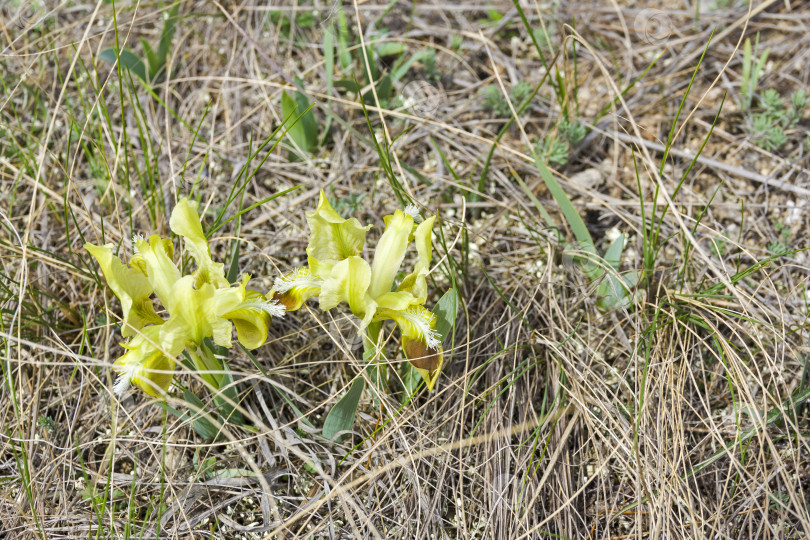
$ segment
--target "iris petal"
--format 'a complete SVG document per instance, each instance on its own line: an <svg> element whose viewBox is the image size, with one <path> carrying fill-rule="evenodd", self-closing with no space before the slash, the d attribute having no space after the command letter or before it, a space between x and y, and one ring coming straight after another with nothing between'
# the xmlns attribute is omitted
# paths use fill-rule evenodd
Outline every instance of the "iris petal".
<svg viewBox="0 0 810 540"><path fill-rule="evenodd" d="M142 238L137 241L138 254L143 261L143 265L146 270L146 275L158 298L167 309L172 310L173 291L175 284L181 277L180 272L172 260L172 254L165 241L157 235L152 235L148 242Z"/></svg>
<svg viewBox="0 0 810 540"><path fill-rule="evenodd" d="M286 311L294 311L300 308L306 300L320 294L321 287L323 280L317 276L313 275L309 268L303 267L295 270L287 274L276 279L273 288L267 296L285 306Z"/></svg>
<svg viewBox="0 0 810 540"><path fill-rule="evenodd" d="M364 259L354 256L335 264L329 277L324 281L319 298L321 310L328 310L333 308L343 301L347 302L353 314L362 319L364 327L370 322L375 313L376 305L372 298L367 293L371 276L371 270L368 264Z"/></svg>
<svg viewBox="0 0 810 540"><path fill-rule="evenodd" d="M390 292L395 278L404 259L413 227L413 218L406 215L398 209L387 222L385 230L377 245L372 266L369 293L373 299L385 293Z"/></svg>
<svg viewBox="0 0 810 540"><path fill-rule="evenodd" d="M197 204L183 197L177 204L172 212L170 223L171 230L183 238L185 247L193 257L197 265L197 269L194 273L196 287L200 287L205 283L209 283L217 288L228 287L229 283L225 277L223 263L215 263L211 258L208 241L203 231L197 209Z"/></svg>
<svg viewBox="0 0 810 540"><path fill-rule="evenodd" d="M122 329L122 336L127 337L134 335L148 323L160 324L164 321L156 314L150 296L153 290L151 285L143 273L135 269L126 267L121 260L113 254L114 245L96 246L87 242L84 247L97 261L108 285L121 302L124 322Z"/></svg>
<svg viewBox="0 0 810 540"><path fill-rule="evenodd" d="M321 190L317 209L313 212L309 212L305 215L311 231L307 252L309 268L314 275L325 279L334 264L349 257L360 255L363 249L366 234L371 225L363 227L356 218L344 219L331 207L323 191Z"/></svg>
<svg viewBox="0 0 810 540"><path fill-rule="evenodd" d="M122 395L132 383L149 395L155 397L159 397L165 393L171 381L175 364L172 358L165 355L157 346L161 326L148 326L128 343L123 345L129 351L113 363L113 369L119 376L115 383L114 390L116 394Z"/></svg>

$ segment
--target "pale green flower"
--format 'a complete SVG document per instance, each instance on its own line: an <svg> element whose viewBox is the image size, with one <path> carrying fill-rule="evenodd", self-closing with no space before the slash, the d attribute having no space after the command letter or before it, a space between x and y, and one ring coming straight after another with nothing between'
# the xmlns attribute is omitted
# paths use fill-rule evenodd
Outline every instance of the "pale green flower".
<svg viewBox="0 0 810 540"><path fill-rule="evenodd" d="M277 279L270 294L289 310L296 310L309 298L318 296L321 310L330 310L345 301L353 314L361 319L361 330L375 322L394 320L400 328L404 353L426 381L429 390L433 387L441 369L443 356L440 339L435 330L435 316L423 306L427 297L426 279L432 254L431 233L435 215L417 226L414 220L415 210L410 208L385 217L385 230L377 245L372 263L368 263L361 255L367 227L362 227L356 219L346 220L336 214L321 191L318 211L307 214L311 232L307 250L309 267L297 269ZM416 246L417 260L414 270L394 289L394 283L411 242Z"/></svg>
<svg viewBox="0 0 810 540"><path fill-rule="evenodd" d="M137 335L126 347L131 350L114 364L120 376L114 389L120 395L132 382L151 395L159 395L145 388L167 388L171 378L171 374L151 377L144 374L157 363L167 370L173 369L175 357L187 348L191 355L199 354L205 338L211 338L215 344L228 348L232 347L232 334L234 325L239 341L247 348L257 348L266 341L270 317L284 315L284 307L273 300L268 301L259 291L246 289L250 276L245 275L239 284L231 286L225 277L223 264L214 262L194 203L182 198L173 211L170 220L171 229L183 239L184 245L196 263L196 270L185 277L173 260L173 248L170 240L153 234L148 240L138 237L134 238L135 252L128 267L112 253L112 245L99 247L89 243L84 246L98 261L109 285L121 301L124 313L123 336ZM152 292L169 314L165 321L154 311Z"/></svg>

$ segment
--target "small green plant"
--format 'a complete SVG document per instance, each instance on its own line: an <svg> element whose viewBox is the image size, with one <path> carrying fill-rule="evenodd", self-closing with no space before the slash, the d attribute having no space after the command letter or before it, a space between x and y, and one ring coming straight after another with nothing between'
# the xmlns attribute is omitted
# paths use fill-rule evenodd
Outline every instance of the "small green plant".
<svg viewBox="0 0 810 540"><path fill-rule="evenodd" d="M498 117L511 117L511 111L509 106L500 90L499 86L495 84L490 84L482 89L481 94L484 100L484 108L492 112ZM520 81L510 89L510 100L513 107L517 110L520 105L530 96L533 90L532 86L524 81Z"/></svg>
<svg viewBox="0 0 810 540"><path fill-rule="evenodd" d="M269 19L276 27L281 35L289 39L291 30L293 23L293 19L284 13L278 10L269 12ZM295 26L302 29L312 28L316 24L317 20L314 11L301 11L296 14L294 18Z"/></svg>
<svg viewBox="0 0 810 540"><path fill-rule="evenodd" d="M762 95L760 99L761 112L751 114L750 121L750 131L755 142L764 149L771 151L777 150L789 141L785 131L795 128L801 118L805 108L810 104L810 98L804 89L800 89L791 94L790 103L786 104L781 95L775 89L768 89Z"/></svg>
<svg viewBox="0 0 810 540"><path fill-rule="evenodd" d="M288 125L288 134L297 149L305 154L310 154L316 151L319 143L318 136L318 126L309 101L305 94L296 90L291 97L286 91L282 92L281 108L283 117Z"/></svg>
<svg viewBox="0 0 810 540"><path fill-rule="evenodd" d="M538 45L545 51L553 51L553 43L552 38L555 26L554 26L553 22L546 25L541 25L534 29L533 34Z"/></svg>
<svg viewBox="0 0 810 540"><path fill-rule="evenodd" d="M123 49L117 52L115 48L109 48L100 52L99 59L111 63L119 61L121 65L148 85L153 85L164 77L169 52L172 40L176 30L176 22L181 2L177 2L168 12L164 12L164 24L156 50L144 39L140 39L145 60L141 58L131 50Z"/></svg>
<svg viewBox="0 0 810 540"><path fill-rule="evenodd" d="M410 54L407 46L398 40L388 40L388 29L381 28L366 40L365 55L359 38L352 48L350 45L351 37L345 14L341 3L336 3L336 22L326 27L323 38L324 60L328 89L336 88L355 93L360 89L368 87L373 80L375 88L366 90L361 96L364 103L375 103L375 97L383 108L402 105L401 97L395 94L395 83L404 79L416 63L422 63L427 80L437 81L440 77L436 67L436 50L431 47L425 47ZM343 75L332 80L337 67ZM358 74L356 64L362 66Z"/></svg>
<svg viewBox="0 0 810 540"><path fill-rule="evenodd" d="M39 426L46 430L50 434L54 434L56 430L56 426L53 418L47 415L41 415L38 419Z"/></svg>
<svg viewBox="0 0 810 540"><path fill-rule="evenodd" d="M569 158L570 147L568 142L564 138L560 138L553 135L547 135L541 139L535 144L534 151L543 159L548 162L562 165L566 164Z"/></svg>
<svg viewBox="0 0 810 540"><path fill-rule="evenodd" d="M355 214L361 206L362 202L366 198L366 193L351 192L345 197L337 197L334 186L330 186L331 197L331 201L334 201L333 207L340 214Z"/></svg>
<svg viewBox="0 0 810 540"><path fill-rule="evenodd" d="M774 226L774 229L777 234L777 239L769 243L767 246L768 251L775 256L783 256L787 254L791 251L790 240L791 242L791 234L790 229L781 222L777 222Z"/></svg>
<svg viewBox="0 0 810 540"><path fill-rule="evenodd" d="M534 152L543 159L548 162L564 165L568 162L571 149L579 144L584 138L586 134L586 129L584 125L579 122L572 122L564 118L559 125L556 135L551 134L547 135L538 141L534 147Z"/></svg>

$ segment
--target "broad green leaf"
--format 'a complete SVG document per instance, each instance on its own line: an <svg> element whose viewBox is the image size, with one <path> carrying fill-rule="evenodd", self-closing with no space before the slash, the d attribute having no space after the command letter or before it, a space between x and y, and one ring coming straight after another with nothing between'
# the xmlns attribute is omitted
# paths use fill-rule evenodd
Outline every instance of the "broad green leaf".
<svg viewBox="0 0 810 540"><path fill-rule="evenodd" d="M308 151L314 151L317 147L317 142L318 136L316 120L311 108L309 100L302 92L295 91L294 96L299 114L306 111L301 117L299 121L303 126L307 144ZM302 87L304 85L299 81Z"/></svg>
<svg viewBox="0 0 810 540"><path fill-rule="evenodd" d="M393 84L389 75L385 75L377 81L375 87L377 95L381 105L385 105L390 99L393 92ZM374 104L375 103L374 94L370 88L363 96L363 102Z"/></svg>
<svg viewBox="0 0 810 540"><path fill-rule="evenodd" d="M193 413L190 418L192 421L194 430L203 438L209 440L214 440L219 437L220 431L208 418L208 414L202 401L194 394L187 390L184 393L184 399L189 405ZM186 419L190 417L186 413L181 418Z"/></svg>
<svg viewBox="0 0 810 540"><path fill-rule="evenodd" d="M156 66L159 62L158 57L153 50L150 44L145 39L141 38L140 40L142 47L144 51L144 55L146 59L146 63L148 68L148 72L150 75L150 79L154 80L153 79L156 72Z"/></svg>
<svg viewBox="0 0 810 540"><path fill-rule="evenodd" d="M177 17L181 3L177 2L169 12L165 20L163 29L159 41L155 64L149 66L151 76L155 78L166 65L172 39L175 33Z"/></svg>
<svg viewBox="0 0 810 540"><path fill-rule="evenodd" d="M607 264L611 266L614 270L618 271L624 247L625 235L621 233L611 244L605 254L604 259Z"/></svg>
<svg viewBox="0 0 810 540"><path fill-rule="evenodd" d="M324 33L323 41L324 57L324 68L326 76L327 92L331 96L333 88L334 66L335 43L334 34L334 25L330 24Z"/></svg>
<svg viewBox="0 0 810 540"><path fill-rule="evenodd" d="M596 254L594 244L589 232L584 222L577 212L570 200L560 185L554 177L546 165L539 156L534 155L534 163L541 177L560 208L566 221L571 229L577 241L591 253Z"/></svg>
<svg viewBox="0 0 810 540"><path fill-rule="evenodd" d="M310 110L302 115L308 106L308 102L303 94L296 92L296 98L291 97L285 90L282 95L282 116L286 119L288 123L292 123L289 129L288 134L298 148L305 152L310 152L314 149L314 145L317 140L317 130L314 126L314 118ZM306 103L303 108L298 105ZM299 94L304 99L300 99Z"/></svg>
<svg viewBox="0 0 810 540"><path fill-rule="evenodd" d="M226 279L232 284L236 283L238 279L239 269L239 260L241 241L237 239L233 241L233 245L231 251L231 259L227 273Z"/></svg>
<svg viewBox="0 0 810 540"><path fill-rule="evenodd" d="M234 404L238 404L240 400L238 387L234 384L234 380L232 374L229 369L227 362L223 361L222 366L224 372L220 380L221 388L220 393L214 395L214 402L217 406L219 412L224 420L234 424L241 425L245 425L245 420L242 414L235 408Z"/></svg>
<svg viewBox="0 0 810 540"><path fill-rule="evenodd" d="M406 47L403 43L391 41L392 42L387 42L379 43L376 47L376 52L379 57L384 57L389 56L400 55L406 51Z"/></svg>
<svg viewBox="0 0 810 540"><path fill-rule="evenodd" d="M394 66L391 73L391 78L395 81L402 79L408 72L413 64L418 61L421 61L430 55L430 49L425 48L418 51L402 62ZM403 51L404 53L404 46Z"/></svg>
<svg viewBox="0 0 810 540"><path fill-rule="evenodd" d="M247 478L256 477L256 473L252 470L240 468L230 468L226 469L216 470L209 473L205 476L207 480L217 480L235 478Z"/></svg>
<svg viewBox="0 0 810 540"><path fill-rule="evenodd" d="M141 58L131 51L123 49L118 57L122 66L142 80L142 81L147 82L146 66ZM99 59L114 64L117 60L115 49L109 48L99 52Z"/></svg>
<svg viewBox="0 0 810 540"><path fill-rule="evenodd" d="M597 306L603 309L612 309L620 307L627 307L630 303L630 291L626 280L618 274L621 257L624 247L625 234L621 234L614 241L608 249L603 260L612 269L606 272L605 278L600 284L597 292L598 295Z"/></svg>
<svg viewBox="0 0 810 540"><path fill-rule="evenodd" d="M351 429L355 421L356 413L365 385L365 381L361 376L355 379L347 393L338 401L330 411L325 419L322 434L326 439L331 440L340 432Z"/></svg>
<svg viewBox="0 0 810 540"><path fill-rule="evenodd" d="M455 288L450 288L434 306L433 313L436 317L435 330L439 334L441 341L447 337L454 326L456 318L458 306L458 295Z"/></svg>
<svg viewBox="0 0 810 540"><path fill-rule="evenodd" d="M409 362L402 362L401 378L404 389L401 399L401 403L405 404L411 399L414 393L422 381L422 377L414 366Z"/></svg>

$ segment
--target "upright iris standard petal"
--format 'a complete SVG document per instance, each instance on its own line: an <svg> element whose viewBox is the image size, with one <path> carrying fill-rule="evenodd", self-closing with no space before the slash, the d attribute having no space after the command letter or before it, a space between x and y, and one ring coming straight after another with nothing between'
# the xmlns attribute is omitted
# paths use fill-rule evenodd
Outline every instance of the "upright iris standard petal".
<svg viewBox="0 0 810 540"><path fill-rule="evenodd" d="M365 236L371 225L363 227L356 218L344 219L332 208L321 189L318 207L314 212L308 212L306 216L311 232L307 251L309 268L313 274L325 279L334 264L351 256L357 256L361 254L365 240Z"/></svg>
<svg viewBox="0 0 810 540"><path fill-rule="evenodd" d="M168 388L172 378L175 365L174 360L166 356L157 345L161 326L148 326L128 343L122 345L129 351L113 363L113 370L119 375L114 385L114 392L118 395L122 395L133 383L149 395L155 397L159 397L165 393Z"/></svg>
<svg viewBox="0 0 810 540"><path fill-rule="evenodd" d="M171 259L172 254L165 241L157 235L152 235L148 242L142 238L137 241L138 256L142 259L146 272L146 276L161 303L170 311L172 310L172 303L175 284L181 277L180 271Z"/></svg>
<svg viewBox="0 0 810 540"><path fill-rule="evenodd" d="M376 305L374 301L368 294L369 285L371 277L371 269L364 259L354 256L343 260L335 264L330 275L323 283L319 297L321 309L328 310L333 308L343 301L347 302L354 315L363 319L363 328L371 321L376 309Z"/></svg>
<svg viewBox="0 0 810 540"><path fill-rule="evenodd" d="M418 258L413 272L404 278L398 287L396 291L404 292L408 292L422 304L426 301L427 295L427 284L426 277L428 273L432 256L431 232L435 219L434 215L417 226L414 235L414 242L417 250Z"/></svg>
<svg viewBox="0 0 810 540"><path fill-rule="evenodd" d="M228 287L229 283L225 277L223 263L215 263L211 258L209 245L204 233L197 210L197 203L189 201L186 197L178 202L173 211L170 220L171 230L183 238L185 247L191 254L197 265L197 269L194 273L195 279L195 285L199 288L205 283L209 283L217 288Z"/></svg>
<svg viewBox="0 0 810 540"><path fill-rule="evenodd" d="M377 245L371 269L371 276L369 290L369 295L374 298L391 291L394 281L405 256L413 228L413 218L398 210L387 221L385 230Z"/></svg>
<svg viewBox="0 0 810 540"><path fill-rule="evenodd" d="M108 285L122 303L123 319L122 336L127 337L134 335L148 323L161 324L162 320L156 313L151 299L152 287L143 272L125 266L121 260L113 254L114 245L97 246L87 242L84 247L97 261Z"/></svg>
<svg viewBox="0 0 810 540"><path fill-rule="evenodd" d="M323 281L320 277L313 275L309 268L303 267L275 279L273 289L268 293L267 297L280 303L285 307L286 311L294 311L300 308L307 299L319 295Z"/></svg>

